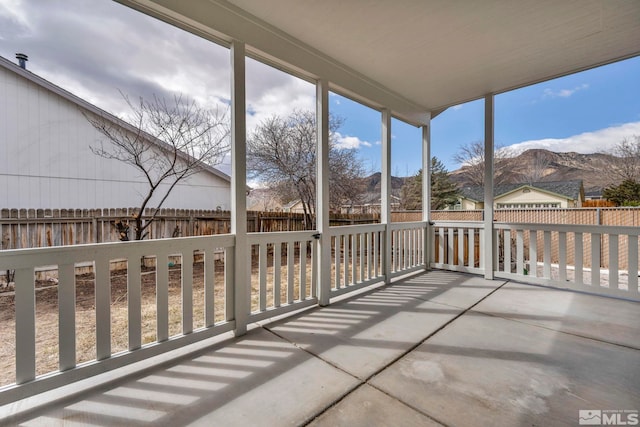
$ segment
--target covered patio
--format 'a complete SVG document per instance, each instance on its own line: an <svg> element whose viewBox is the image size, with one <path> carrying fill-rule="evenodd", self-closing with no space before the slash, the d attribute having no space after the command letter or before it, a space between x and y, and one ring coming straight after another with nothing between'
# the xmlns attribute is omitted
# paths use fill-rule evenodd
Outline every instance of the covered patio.
<svg viewBox="0 0 640 427"><path fill-rule="evenodd" d="M358 425L577 425L579 410L616 411L621 421L640 408L640 293L638 285L638 227L494 223L493 200L494 98L498 93L640 55L640 3L634 0L395 2L200 0L121 0L126 5L229 48L231 68L232 217L230 234L199 237L0 251L0 270L15 272L15 383L0 387L0 423L32 425ZM246 207L247 170L246 159L247 118L245 61L248 56L315 83L317 136L316 230L248 234ZM447 108L474 99L484 99L485 163L484 213L481 221L431 222L429 178L422 181L423 221L396 223L390 221L392 117L422 129L422 163L425 178L430 175L431 120ZM379 111L381 128L381 220L379 224L329 227L329 91L338 93ZM58 277L56 370L41 372L36 319L36 271L44 266L56 268ZM94 291L91 336L95 360L78 360L76 334L82 327L76 308L77 267L90 264ZM113 330L111 296L111 264L126 265L126 328ZM141 259L154 259L152 334L144 310ZM201 324L195 323L194 270L196 255L202 264ZM180 307L169 303L169 266L179 259ZM171 333L170 314L179 311L179 333ZM127 349L114 349L113 338L119 334Z"/></svg>
<svg viewBox="0 0 640 427"><path fill-rule="evenodd" d="M336 425L497 426L578 425L580 409L637 410L640 393L640 310L637 303L498 280L487 280L469 274L435 271L412 276L321 308L314 308L278 321L256 325L244 337L214 343L175 360L138 363L130 374L93 389L85 381L55 391L65 398L51 407L22 413L11 421L24 426L87 425L223 425L227 426Z"/></svg>

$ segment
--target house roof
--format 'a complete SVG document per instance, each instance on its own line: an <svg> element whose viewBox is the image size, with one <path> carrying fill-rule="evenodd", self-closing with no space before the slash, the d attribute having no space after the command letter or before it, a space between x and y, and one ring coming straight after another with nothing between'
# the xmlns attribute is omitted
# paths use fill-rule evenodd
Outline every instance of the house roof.
<svg viewBox="0 0 640 427"><path fill-rule="evenodd" d="M295 199L282 206L283 209L291 209L295 207L297 205L302 203L300 199Z"/></svg>
<svg viewBox="0 0 640 427"><path fill-rule="evenodd" d="M0 55L0 66L26 79L39 86L56 94L78 106L80 108L110 121L114 124L135 133L140 131L132 125L69 92L41 77L19 66ZM204 170L226 181L231 183L231 177L218 169L206 164L203 167ZM149 134L145 134L146 139L164 149L167 149L167 144L159 139ZM185 152L181 154L188 156Z"/></svg>
<svg viewBox="0 0 640 427"><path fill-rule="evenodd" d="M640 0L603 1L599 0L465 0L449 1L427 0L369 1L324 0L320 1L276 0L194 0L181 2L168 0L117 0L122 3L221 43L228 44L233 40L243 41L250 56L310 80L326 79L332 90L376 108L389 108L396 117L414 124L423 124L446 108L490 94L500 93L623 59L640 55Z"/></svg>
<svg viewBox="0 0 640 427"><path fill-rule="evenodd" d="M554 194L574 200L579 200L583 183L581 179L568 181L537 182L529 184L518 183L516 184L506 184L494 186L494 198L497 198L520 189L527 188L537 189L545 192ZM464 198L481 203L484 199L484 188L481 186L465 186L460 189L461 194Z"/></svg>

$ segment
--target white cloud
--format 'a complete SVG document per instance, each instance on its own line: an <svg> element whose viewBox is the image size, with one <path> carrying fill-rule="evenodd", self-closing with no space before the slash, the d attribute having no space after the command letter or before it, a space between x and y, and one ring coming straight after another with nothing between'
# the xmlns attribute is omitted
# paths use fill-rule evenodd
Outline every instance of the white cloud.
<svg viewBox="0 0 640 427"><path fill-rule="evenodd" d="M358 149L362 147L371 147L372 145L370 142L361 140L357 137L353 136L344 136L340 133L336 133L337 147L343 149Z"/></svg>
<svg viewBox="0 0 640 427"><path fill-rule="evenodd" d="M227 107L230 96L230 57L228 49L149 17L109 0L91 1L75 0L0 0L0 28L4 39L0 47L0 55L12 60L15 52L23 52L29 55L28 69L38 75L84 99L116 115L126 115L130 111L119 94L119 90L136 100L140 95L148 99L153 95L170 99L176 94L182 94L207 107ZM247 129L250 133L258 123L274 115L286 116L294 110L315 110L315 86L252 59L247 59Z"/></svg>
<svg viewBox="0 0 640 427"><path fill-rule="evenodd" d="M624 138L636 135L640 135L640 121L613 126L591 132L587 132L565 138L550 138L526 141L509 146L509 149L516 153L520 153L529 149L541 148L556 152L576 152L584 154L607 151L612 148Z"/></svg>
<svg viewBox="0 0 640 427"><path fill-rule="evenodd" d="M25 10L21 8L20 0L3 0L2 4L0 4L0 17L5 18L11 20L20 25L24 27L28 27L29 23Z"/></svg>
<svg viewBox="0 0 640 427"><path fill-rule="evenodd" d="M542 98L567 98L571 96L578 91L585 90L589 88L588 84L585 83L581 85L570 89L562 89L555 91L549 88L544 89Z"/></svg>
<svg viewBox="0 0 640 427"><path fill-rule="evenodd" d="M459 104L459 105L452 106L450 110L457 111L463 108L463 104Z"/></svg>

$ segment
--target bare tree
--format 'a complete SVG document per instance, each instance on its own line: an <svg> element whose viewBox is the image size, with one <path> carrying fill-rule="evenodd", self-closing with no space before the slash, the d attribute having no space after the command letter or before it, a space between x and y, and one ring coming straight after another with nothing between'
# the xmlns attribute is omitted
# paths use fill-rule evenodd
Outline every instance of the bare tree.
<svg viewBox="0 0 640 427"><path fill-rule="evenodd" d="M132 111L128 123L110 116L84 115L87 119L104 137L98 145L90 148L99 157L118 160L135 168L144 178L148 190L141 200L138 211L133 217L134 223L135 240L143 240L148 234L147 229L154 220L169 195L178 183L201 171L202 169L219 163L230 148L229 141L229 129L226 110L202 108L193 101L188 101L181 96L176 96L171 103L154 96L152 100L140 99L136 105L125 95L121 94ZM128 223L120 222L121 240L128 240ZM151 214L144 220L143 214L146 208L151 208ZM149 206L153 199L155 206Z"/></svg>
<svg viewBox="0 0 640 427"><path fill-rule="evenodd" d="M463 177L464 184L480 186L484 186L484 164L485 160L484 145L484 141L475 141L460 147L457 153L453 156L453 160L461 165L461 174ZM506 182L510 173L512 156L510 150L505 147L495 147L494 154L494 183L497 185Z"/></svg>
<svg viewBox="0 0 640 427"><path fill-rule="evenodd" d="M247 154L248 158L248 168L253 178L261 179L285 201L299 199L302 203L307 228L314 228L316 181L316 118L314 112L297 110L286 117L274 116L262 122L255 130L248 140ZM330 203L334 208L347 201L353 200L361 193L363 168L355 150L338 148L334 135L343 122L333 115L330 119L330 144L329 157Z"/></svg>
<svg viewBox="0 0 640 427"><path fill-rule="evenodd" d="M629 180L637 182L640 182L640 136L635 135L631 137L622 139L610 152L615 157L609 171L613 181L618 182Z"/></svg>
<svg viewBox="0 0 640 427"><path fill-rule="evenodd" d="M551 160L548 155L548 153L542 150L531 150L531 161L519 166L514 172L518 175L516 179L518 183L526 183L531 184L536 182L540 182L544 180L548 169L551 165Z"/></svg>

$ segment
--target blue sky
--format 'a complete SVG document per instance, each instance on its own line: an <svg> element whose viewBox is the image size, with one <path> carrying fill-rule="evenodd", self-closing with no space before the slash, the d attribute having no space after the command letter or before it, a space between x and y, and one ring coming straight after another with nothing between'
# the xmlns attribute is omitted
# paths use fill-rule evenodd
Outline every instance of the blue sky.
<svg viewBox="0 0 640 427"><path fill-rule="evenodd" d="M17 51L29 55L28 69L50 81L116 115L124 116L126 109L119 90L134 98L138 97L186 95L202 105L227 108L230 95L230 57L228 49L146 16L110 0L15 0L0 2L0 55L12 61ZM627 60L495 96L495 144L521 150L529 148L546 148L556 151L575 151L586 153L605 151L625 137L640 135L640 57ZM247 127L249 131L272 115L286 115L294 109L315 109L315 90L312 84L255 61L247 59ZM346 119L337 138L342 147L357 150L367 172L379 172L381 161L381 139L380 113L341 96L330 94L330 112ZM451 159L461 146L484 139L483 101L479 100L448 109L432 120L432 152L451 170L460 167ZM421 129L393 120L392 125L392 174L398 176L414 175L421 166Z"/></svg>
<svg viewBox="0 0 640 427"><path fill-rule="evenodd" d="M640 57L615 63L497 95L495 99L495 145L512 146L520 150L531 148L546 148L556 151L575 151L587 154L607 150L625 136L640 135ZM484 140L484 100L477 100L449 109L432 120L432 154L444 162L449 170L459 168L453 157L462 145ZM331 111L347 118L341 132L369 143L360 145L360 152L367 164L376 164L379 169L380 113L338 96L332 96ZM415 173L421 166L421 159L419 155L421 132L411 126L393 121L392 126L392 172Z"/></svg>

